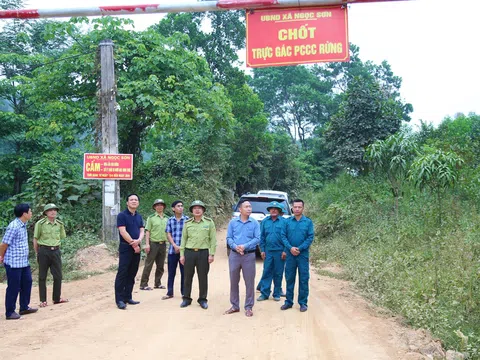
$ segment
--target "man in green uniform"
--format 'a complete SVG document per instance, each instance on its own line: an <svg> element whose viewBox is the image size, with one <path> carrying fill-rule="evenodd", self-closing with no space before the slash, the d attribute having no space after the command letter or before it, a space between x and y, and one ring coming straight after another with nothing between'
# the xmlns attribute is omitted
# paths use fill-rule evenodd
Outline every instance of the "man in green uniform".
<svg viewBox="0 0 480 360"><path fill-rule="evenodd" d="M33 244L37 257L39 267L38 270L39 293L40 299L40 307L47 307L47 297L46 280L49 268L53 278L53 303L56 304L67 302L69 300L61 298L62 268L62 264L60 248L61 240L66 238L65 228L63 223L57 219L58 208L54 203L45 205L43 214L46 216L40 220L35 224Z"/></svg>
<svg viewBox="0 0 480 360"><path fill-rule="evenodd" d="M190 305L192 301L191 294L193 277L196 268L199 284L199 297L197 301L203 309L207 309L208 275L210 265L214 260L214 256L216 248L216 229L213 220L203 215L206 209L205 204L201 201L197 200L191 203L189 210L194 216L186 221L184 226L180 248L180 262L184 267L184 273L185 275L183 300L180 307L186 307Z"/></svg>
<svg viewBox="0 0 480 360"><path fill-rule="evenodd" d="M161 199L156 199L152 207L156 212L148 217L145 229L145 235L146 243L145 250L147 254L141 279L140 288L142 290L152 290L152 288L148 286L148 282L154 261L156 266L154 285L155 288L164 289L166 288L161 283L161 279L164 273L164 264L166 256L166 244L167 240L166 229L168 219L164 214L164 210L167 204Z"/></svg>

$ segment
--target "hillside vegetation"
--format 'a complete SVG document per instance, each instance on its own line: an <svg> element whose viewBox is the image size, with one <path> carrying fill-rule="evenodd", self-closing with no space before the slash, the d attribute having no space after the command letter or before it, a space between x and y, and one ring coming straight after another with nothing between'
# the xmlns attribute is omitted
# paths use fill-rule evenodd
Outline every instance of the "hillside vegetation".
<svg viewBox="0 0 480 360"><path fill-rule="evenodd" d="M237 53L245 47L245 21L243 12L170 14L145 31L135 31L132 20L107 17L98 19L74 18L67 21L4 21L0 41L0 235L11 220L14 203L29 202L35 212L28 229L31 233L46 203L55 203L68 232L63 254L66 277L76 278L75 251L98 242L101 225L101 182L82 179L83 153L102 151L101 124L98 106L99 61L97 48L103 39L112 39L114 46L119 152L134 155L134 180L121 182L122 198L132 191L140 195L140 214L148 216L155 198L162 198L168 203L180 197L186 204L198 198L207 204L207 213L220 223L231 216L231 206L239 195L264 189L288 191L291 198L304 196L316 225L315 258L342 263L348 276L367 297L403 316L410 325L428 328L448 346L478 358L480 346L479 290L480 118L477 114L459 114L436 127L424 122L419 130L408 127L413 106L401 98L402 78L395 74L387 61L378 64L362 59L359 47L350 44L350 62L255 69L250 73L242 72ZM1 9L26 8L23 0L0 0ZM204 22L211 23L211 31L205 31Z"/></svg>

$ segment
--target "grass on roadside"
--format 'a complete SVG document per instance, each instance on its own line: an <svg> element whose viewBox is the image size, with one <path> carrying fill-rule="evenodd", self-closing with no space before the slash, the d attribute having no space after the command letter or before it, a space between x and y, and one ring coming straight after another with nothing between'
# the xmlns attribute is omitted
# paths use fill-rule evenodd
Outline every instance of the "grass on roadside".
<svg viewBox="0 0 480 360"><path fill-rule="evenodd" d="M400 216L397 222L392 210L393 200L387 185L371 178L357 178L345 175L325 187L321 192L306 197L309 215L315 223L316 238L312 248L312 260L340 263L346 273L340 277L351 279L359 290L374 303L403 316L411 326L426 328L443 341L447 348L467 353L473 360L480 357L480 216L474 204L460 198L454 194L445 194L443 201L448 209L443 215L442 227L438 226L436 208L429 195L412 189L406 189L400 207ZM327 276L338 276L325 270Z"/></svg>

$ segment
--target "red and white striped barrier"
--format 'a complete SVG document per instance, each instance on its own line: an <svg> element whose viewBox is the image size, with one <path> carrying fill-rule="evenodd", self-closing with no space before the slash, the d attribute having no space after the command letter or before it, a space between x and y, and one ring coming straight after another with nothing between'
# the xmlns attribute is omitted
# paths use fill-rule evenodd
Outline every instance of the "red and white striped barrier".
<svg viewBox="0 0 480 360"><path fill-rule="evenodd" d="M88 16L127 15L139 14L160 13L195 12L214 11L219 11L245 9L273 8L294 7L299 8L313 6L323 6L372 2L379 2L400 1L402 0L297 0L229 0L207 1L189 1L179 2L172 0L171 1L159 4L127 5L90 7L78 8L56 9L31 9L9 10L0 10L0 19L25 19L48 18L65 17Z"/></svg>

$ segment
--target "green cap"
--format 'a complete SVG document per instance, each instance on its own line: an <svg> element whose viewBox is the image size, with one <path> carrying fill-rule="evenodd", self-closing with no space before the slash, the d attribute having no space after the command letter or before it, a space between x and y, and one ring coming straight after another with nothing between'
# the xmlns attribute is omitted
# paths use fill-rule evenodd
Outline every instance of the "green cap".
<svg viewBox="0 0 480 360"><path fill-rule="evenodd" d="M45 212L49 210L54 209L58 211L59 209L55 204L51 203L47 204L46 204L43 211L43 214L45 214Z"/></svg>
<svg viewBox="0 0 480 360"><path fill-rule="evenodd" d="M284 211L283 205L281 204L276 201L271 201L273 202L270 202L267 208L267 211L270 211L270 209L275 208L279 209L279 210L282 214Z"/></svg>
<svg viewBox="0 0 480 360"><path fill-rule="evenodd" d="M158 204L160 204L164 205L164 209L166 206L166 204L163 199L156 199L153 204L152 207L154 209L156 208L154 207Z"/></svg>
<svg viewBox="0 0 480 360"><path fill-rule="evenodd" d="M196 200L192 202L189 208L189 210L191 213L194 206L199 206L203 207L204 211L206 211L206 207L204 203L203 202L199 200Z"/></svg>

